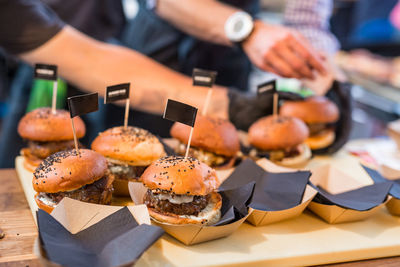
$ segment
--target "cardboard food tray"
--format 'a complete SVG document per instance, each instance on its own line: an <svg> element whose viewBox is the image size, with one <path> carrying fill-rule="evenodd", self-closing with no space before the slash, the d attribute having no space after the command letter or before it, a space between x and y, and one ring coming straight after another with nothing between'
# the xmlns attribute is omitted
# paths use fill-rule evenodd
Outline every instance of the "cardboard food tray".
<svg viewBox="0 0 400 267"><path fill-rule="evenodd" d="M230 265L241 266L286 266L291 265L300 266L332 263L393 256L399 255L400 247L400 217L391 216L384 207L372 217L365 221L335 225L329 225L307 210L295 219L261 227L255 227L246 223L242 224L233 234L225 238L194 245L189 247L169 236L165 235L143 254L135 266L226 266ZM309 165L314 166L323 163L333 162L346 172L356 175L357 179L369 179L365 176L357 175L361 170L354 167L355 159L341 152L335 158L327 157L316 157ZM16 168L28 200L33 199L33 195L24 184L23 179L31 179L20 175L24 173L20 163Z"/></svg>
<svg viewBox="0 0 400 267"><path fill-rule="evenodd" d="M186 224L188 225L177 225L165 223L158 222L153 220L153 223L161 227L169 234L186 245L192 245L221 238L228 236L237 230L240 226L246 219L248 215L239 220L225 225L217 226L209 226ZM134 200L135 204L143 204L143 197L147 189L142 183L135 183L129 182L129 190L133 200Z"/></svg>
<svg viewBox="0 0 400 267"><path fill-rule="evenodd" d="M313 173L310 180L314 185L319 186L333 194L337 194L362 187L374 183L371 181L366 180L362 182L355 179L351 176L330 164L327 164L313 169ZM332 224L339 223L358 221L366 219L375 214L378 210L384 206L385 202L367 211L360 211L341 207L337 205L331 205L323 204L312 201L309 205L308 208L327 222ZM358 165L354 166L358 168Z"/></svg>
<svg viewBox="0 0 400 267"><path fill-rule="evenodd" d="M317 192L315 189L308 185L307 185L304 193L303 198L300 204L292 208L278 211L265 211L253 209L250 209L250 214L246 220L255 226L262 226L290 219L297 217L304 211L316 194ZM257 161L257 164L265 170L271 172L294 172L297 170L279 166L266 159L261 159ZM221 180L221 182L228 178L233 171L233 169L229 170L217 171L219 179Z"/></svg>

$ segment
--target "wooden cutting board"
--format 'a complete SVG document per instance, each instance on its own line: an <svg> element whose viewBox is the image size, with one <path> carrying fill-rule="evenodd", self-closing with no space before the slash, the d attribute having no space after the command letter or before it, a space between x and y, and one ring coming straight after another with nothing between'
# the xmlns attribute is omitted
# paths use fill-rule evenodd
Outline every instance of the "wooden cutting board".
<svg viewBox="0 0 400 267"><path fill-rule="evenodd" d="M230 265L241 266L261 266L314 265L400 255L400 217L392 217L384 207L376 216L365 221L359 222L334 225L327 224L312 213L307 211L295 219L271 225L260 227L255 227L245 223L231 236L221 239L190 246L186 246L170 236L166 235L152 246L138 261L137 266L226 266ZM369 178L361 170L355 159L340 153L337 157L318 157L311 162L311 166L332 162L349 174L354 175L356 179L364 180ZM17 158L16 163L19 178L31 207L35 207L32 192L29 188L31 176L22 169L22 158Z"/></svg>

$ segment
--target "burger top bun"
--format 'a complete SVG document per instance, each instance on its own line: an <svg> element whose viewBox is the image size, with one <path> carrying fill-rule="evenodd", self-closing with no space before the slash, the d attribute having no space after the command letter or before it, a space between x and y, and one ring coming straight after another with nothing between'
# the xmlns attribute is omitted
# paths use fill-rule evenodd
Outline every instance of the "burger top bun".
<svg viewBox="0 0 400 267"><path fill-rule="evenodd" d="M297 146L305 141L309 134L308 127L301 120L292 117L276 116L271 115L271 116L264 117L255 122L249 129L248 135L249 141L256 148L263 150L277 150Z"/></svg>
<svg viewBox="0 0 400 267"><path fill-rule="evenodd" d="M45 142L71 140L74 138L70 120L70 115L68 111L64 110L56 110L55 114L52 113L51 108L46 107L36 109L24 115L24 116L20 121L18 127L18 132L21 137L29 140ZM75 116L74 123L77 138L82 138L85 134L85 125L81 118Z"/></svg>
<svg viewBox="0 0 400 267"><path fill-rule="evenodd" d="M126 130L122 125L121 127L117 127L111 128L99 134L93 142L92 145L92 149L106 157L116 160L125 162L130 165L141 166L145 166L149 165L154 161L164 156L165 156L164 147L156 137L146 130L140 128L128 126Z"/></svg>
<svg viewBox="0 0 400 267"><path fill-rule="evenodd" d="M233 124L226 120L207 117L198 115L196 119L192 138L191 142L191 146L200 148L213 153L230 157L235 156L238 151L239 151L240 147L239 139L237 131ZM180 123L175 123L172 127L170 132L171 136L177 139L183 143L187 144L191 127Z"/></svg>
<svg viewBox="0 0 400 267"><path fill-rule="evenodd" d="M215 170L214 170L196 159L190 157L186 158L179 156L168 156L153 162L144 172L141 177L143 184L150 189L157 189L169 191L176 194L195 195L206 195L216 190L219 186L219 182Z"/></svg>
<svg viewBox="0 0 400 267"><path fill-rule="evenodd" d="M294 117L298 118L309 124L318 123L332 123L336 122L339 118L339 112L338 108L335 103L334 103L325 97L321 96L314 96L308 98L303 101L287 101L281 106L280 111L280 115Z"/></svg>
<svg viewBox="0 0 400 267"><path fill-rule="evenodd" d="M53 193L76 190L87 184L90 184L104 177L107 170L107 161L103 156L96 152L86 149L79 149L79 155L77 155L75 150L61 151L51 155L42 162L35 171L32 182L34 190L38 192Z"/></svg>

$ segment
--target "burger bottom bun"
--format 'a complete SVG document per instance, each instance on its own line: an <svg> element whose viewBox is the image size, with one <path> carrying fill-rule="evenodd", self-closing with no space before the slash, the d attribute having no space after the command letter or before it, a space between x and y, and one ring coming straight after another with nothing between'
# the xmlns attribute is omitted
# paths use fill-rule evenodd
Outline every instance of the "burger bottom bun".
<svg viewBox="0 0 400 267"><path fill-rule="evenodd" d="M211 196L210 200L207 206L196 216L178 215L170 213L162 213L151 208L149 208L149 213L153 220L160 223L165 224L179 224L177 225L190 224L213 225L219 221L221 217L221 211L220 211L222 204L222 198L219 193L213 192Z"/></svg>
<svg viewBox="0 0 400 267"><path fill-rule="evenodd" d="M37 168L41 161L38 162L30 160L29 158L25 157L24 156L24 160L23 164L24 168L30 172L35 172L36 168Z"/></svg>
<svg viewBox="0 0 400 267"><path fill-rule="evenodd" d="M304 143L298 146L301 146L301 152L299 155L292 157L288 157L284 158L280 161L275 162L276 164L287 167L296 168L303 168L308 162L312 155L311 151L308 145Z"/></svg>
<svg viewBox="0 0 400 267"><path fill-rule="evenodd" d="M336 137L333 129L327 129L322 131L315 135L308 137L305 142L311 149L311 150L315 150L325 148L329 146L334 142Z"/></svg>
<svg viewBox="0 0 400 267"><path fill-rule="evenodd" d="M38 192L35 196L35 200L39 208L45 211L50 214L53 211L54 207L44 204L38 197L39 193Z"/></svg>

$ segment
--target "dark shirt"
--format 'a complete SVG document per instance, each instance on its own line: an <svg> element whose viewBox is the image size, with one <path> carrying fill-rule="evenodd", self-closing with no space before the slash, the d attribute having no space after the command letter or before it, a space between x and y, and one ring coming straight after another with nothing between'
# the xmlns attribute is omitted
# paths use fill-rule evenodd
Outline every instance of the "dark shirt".
<svg viewBox="0 0 400 267"><path fill-rule="evenodd" d="M17 54L32 50L43 44L57 34L63 27L67 23L82 32L94 38L104 41L112 37L117 37L121 31L125 23L125 18L121 1L117 0L70 0L66 1L56 0L0 0L0 46L10 53Z"/></svg>
<svg viewBox="0 0 400 267"><path fill-rule="evenodd" d="M126 21L121 0L40 0L45 3L65 22L82 32L94 38L103 41L107 41L110 37L118 38L126 22Z"/></svg>
<svg viewBox="0 0 400 267"><path fill-rule="evenodd" d="M17 54L33 50L46 42L59 32L64 27L64 22L49 8L38 0L0 0L0 46L10 53Z"/></svg>

